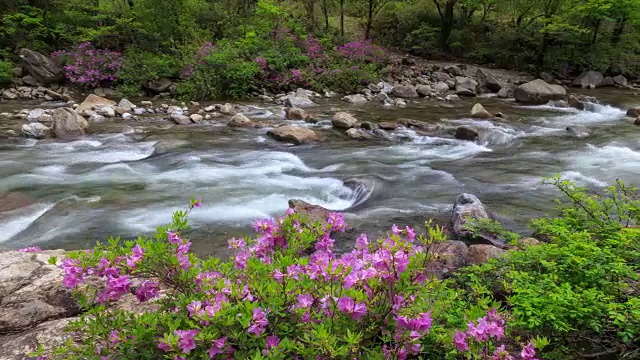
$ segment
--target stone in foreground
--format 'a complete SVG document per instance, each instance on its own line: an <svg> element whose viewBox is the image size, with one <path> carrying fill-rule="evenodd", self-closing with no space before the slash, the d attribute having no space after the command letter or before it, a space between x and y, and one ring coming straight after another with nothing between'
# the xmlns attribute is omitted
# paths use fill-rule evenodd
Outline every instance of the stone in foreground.
<svg viewBox="0 0 640 360"><path fill-rule="evenodd" d="M67 140L74 139L85 135L85 131L89 126L88 122L74 110L70 108L58 108L53 113L53 125L52 130L55 137L60 139Z"/></svg>
<svg viewBox="0 0 640 360"><path fill-rule="evenodd" d="M478 103L477 103L472 107L471 112L471 117L474 118L489 119L495 117L485 109L482 104Z"/></svg>
<svg viewBox="0 0 640 360"><path fill-rule="evenodd" d="M358 120L350 114L345 112L338 112L333 116L332 120L332 124L335 128L342 129L349 129L355 127L358 122Z"/></svg>

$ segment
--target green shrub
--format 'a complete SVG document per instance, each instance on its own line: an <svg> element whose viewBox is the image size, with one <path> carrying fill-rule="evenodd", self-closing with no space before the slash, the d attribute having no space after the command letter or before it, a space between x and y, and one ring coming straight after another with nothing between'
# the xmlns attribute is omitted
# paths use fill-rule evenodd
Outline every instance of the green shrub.
<svg viewBox="0 0 640 360"><path fill-rule="evenodd" d="M126 95L138 94L143 87L149 82L161 78L177 78L179 70L179 63L175 56L167 54L161 54L141 51L134 49L129 49L124 56L126 60L118 75L118 83L117 90Z"/></svg>
<svg viewBox="0 0 640 360"><path fill-rule="evenodd" d="M0 60L0 86L2 86L10 84L13 78L13 65L11 62L5 61Z"/></svg>

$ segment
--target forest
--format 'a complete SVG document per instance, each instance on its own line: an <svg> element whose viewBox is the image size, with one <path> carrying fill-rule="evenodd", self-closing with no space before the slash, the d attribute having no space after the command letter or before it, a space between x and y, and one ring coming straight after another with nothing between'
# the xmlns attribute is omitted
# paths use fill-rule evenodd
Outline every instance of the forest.
<svg viewBox="0 0 640 360"><path fill-rule="evenodd" d="M56 58L65 66L67 78L78 85L92 87L106 84L115 87L124 94L135 93L149 81L164 78L184 80L178 92L194 99L221 96L241 97L260 90L287 90L301 86L347 92L360 90L362 83L376 80L390 68L386 52L407 53L431 59L453 59L536 73L546 71L558 78L569 78L589 69L609 74L622 74L634 81L638 76L640 64L640 0L298 0L292 1L256 0L1 0L0 6L0 82L9 82L21 48L28 48Z"/></svg>

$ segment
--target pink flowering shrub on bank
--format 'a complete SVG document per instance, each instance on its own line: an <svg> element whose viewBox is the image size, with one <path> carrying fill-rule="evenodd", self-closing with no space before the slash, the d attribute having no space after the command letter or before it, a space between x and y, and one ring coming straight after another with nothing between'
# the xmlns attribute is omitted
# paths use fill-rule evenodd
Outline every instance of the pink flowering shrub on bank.
<svg viewBox="0 0 640 360"><path fill-rule="evenodd" d="M406 359L414 358L535 359L534 345L526 340L521 345L508 338L507 319L488 303L473 304L473 311L461 312L452 304L457 295L447 288L446 282L435 278L429 269L436 255L430 250L445 237L438 227L430 228L426 236L416 236L414 229L393 227L387 238L373 241L363 234L357 237L354 250L340 255L335 253L332 234L345 231L347 226L340 214L331 214L325 223L311 223L289 209L284 217L254 222L257 237L228 240L233 254L230 260L199 259L190 252L191 243L186 237L188 212L201 204L194 200L189 211L175 212L171 225L160 229L152 239L142 238L122 244L115 238L91 251L81 252L62 261L65 286L74 289L86 311L85 315L70 328L83 334L78 342L67 344L48 356L52 358L61 353L65 359ZM141 304L142 313L136 315L113 306L126 299ZM480 319L472 315L483 313Z"/></svg>
<svg viewBox="0 0 640 360"><path fill-rule="evenodd" d="M51 58L59 63L63 64L65 76L68 80L77 85L84 87L97 87L101 85L108 85L116 80L118 73L123 66L124 62L124 58L120 52L113 51L102 49L98 49L90 42L85 42L80 44L73 50L68 51L64 50L57 51L51 54Z"/></svg>

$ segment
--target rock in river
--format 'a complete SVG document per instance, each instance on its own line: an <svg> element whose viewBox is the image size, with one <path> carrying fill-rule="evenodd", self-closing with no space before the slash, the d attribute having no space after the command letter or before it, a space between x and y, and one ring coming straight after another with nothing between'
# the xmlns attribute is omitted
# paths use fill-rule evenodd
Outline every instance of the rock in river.
<svg viewBox="0 0 640 360"><path fill-rule="evenodd" d="M395 86L392 91L392 95L396 97L403 98L416 98L419 96L416 90L413 86L407 85L402 85L400 86Z"/></svg>
<svg viewBox="0 0 640 360"><path fill-rule="evenodd" d="M519 86L514 90L514 96L517 102L532 104L543 104L553 100L561 100L565 98L566 94L565 88L559 85L551 85L540 79L538 79Z"/></svg>
<svg viewBox="0 0 640 360"><path fill-rule="evenodd" d="M84 135L86 130L89 126L88 122L74 110L70 108L59 108L53 111L53 126L52 130L55 137L66 140L69 139L73 139Z"/></svg>
<svg viewBox="0 0 640 360"><path fill-rule="evenodd" d="M362 129L352 128L346 131L346 135L350 138L356 140L368 140L373 139L373 135Z"/></svg>
<svg viewBox="0 0 640 360"><path fill-rule="evenodd" d="M483 243L505 248L505 241L494 234L486 233L473 233L466 228L470 220L487 220L492 219L483 203L473 194L464 193L457 196L453 207L453 211L451 221L453 229L453 234L460 239L477 243Z"/></svg>
<svg viewBox="0 0 640 360"><path fill-rule="evenodd" d="M227 126L232 127L244 128L251 127L253 126L253 122L243 114L235 114L227 124Z"/></svg>
<svg viewBox="0 0 640 360"><path fill-rule="evenodd" d="M489 119L495 117L485 109L482 104L478 103L477 103L472 107L471 112L471 116L472 118L476 118Z"/></svg>
<svg viewBox="0 0 640 360"><path fill-rule="evenodd" d="M601 85L603 81L603 74L595 71L588 71L581 74L573 81L572 85L576 87L587 88L595 88Z"/></svg>
<svg viewBox="0 0 640 360"><path fill-rule="evenodd" d="M332 124L335 128L342 129L349 129L355 127L358 122L358 120L350 114L345 112L338 112L333 116L332 120Z"/></svg>
<svg viewBox="0 0 640 360"><path fill-rule="evenodd" d="M455 138L461 140L471 141L475 141L478 140L479 136L478 132L474 129L465 126L461 126L456 129Z"/></svg>
<svg viewBox="0 0 640 360"><path fill-rule="evenodd" d="M315 141L320 140L318 136L313 130L303 127L295 125L286 125L279 127L275 128L268 132L268 135L276 140L280 141L287 142L297 145L301 144Z"/></svg>
<svg viewBox="0 0 640 360"><path fill-rule="evenodd" d="M24 135L31 138L40 139L45 138L50 132L50 128L43 124L38 122L33 122L35 123L23 124L21 131Z"/></svg>
<svg viewBox="0 0 640 360"><path fill-rule="evenodd" d="M89 94L85 99L78 107L76 110L79 114L83 114L87 111L93 110L94 107L98 107L111 106L115 107L116 103L115 102L99 96L93 94Z"/></svg>

